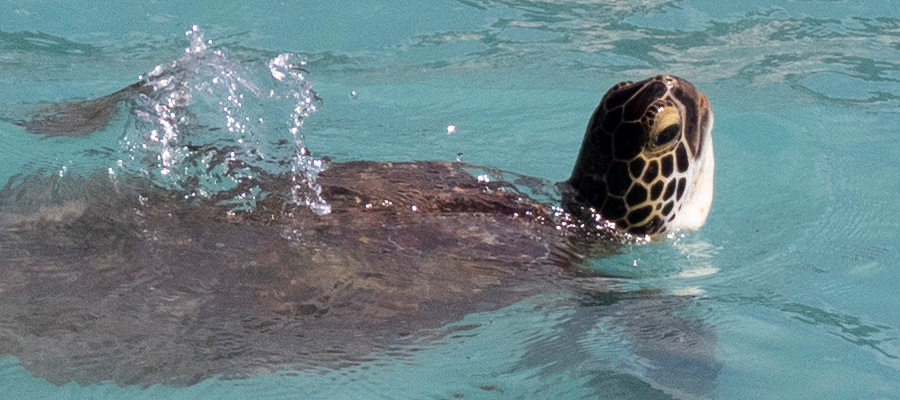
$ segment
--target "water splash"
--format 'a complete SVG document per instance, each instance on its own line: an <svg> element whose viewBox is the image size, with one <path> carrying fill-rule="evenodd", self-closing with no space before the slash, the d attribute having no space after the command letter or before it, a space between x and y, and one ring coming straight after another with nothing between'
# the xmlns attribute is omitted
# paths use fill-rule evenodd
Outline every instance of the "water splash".
<svg viewBox="0 0 900 400"><path fill-rule="evenodd" d="M299 90L290 94L297 101L296 105L290 115L292 122L290 130L296 152L292 166L292 179L291 198L294 203L307 205L311 210L320 215L331 213L331 207L321 196L321 186L316 182L318 173L326 168L323 160L311 156L301 131L305 118L318 110L315 100L319 98L312 89L311 83L305 79L304 72L305 61L293 62L291 54L284 53L271 60L268 65L272 75L278 81L293 83Z"/></svg>
<svg viewBox="0 0 900 400"><path fill-rule="evenodd" d="M330 213L330 206L320 196L321 188L316 182L317 176L326 166L324 161L312 156L301 132L304 119L318 110L321 102L307 78L305 63L297 54L283 53L265 63L233 62L222 49L216 49L211 40L205 40L202 30L195 26L185 33L190 42L182 56L170 63L160 65L141 78L130 101L133 124L129 124L121 141L123 156L116 164L117 171L144 176L155 185L184 194L185 199L221 198L224 193L232 196L220 203L231 205L234 210L253 210L259 200L278 189L267 187L264 177L268 175L290 175L292 185L284 195L296 204L305 205L320 215Z"/></svg>

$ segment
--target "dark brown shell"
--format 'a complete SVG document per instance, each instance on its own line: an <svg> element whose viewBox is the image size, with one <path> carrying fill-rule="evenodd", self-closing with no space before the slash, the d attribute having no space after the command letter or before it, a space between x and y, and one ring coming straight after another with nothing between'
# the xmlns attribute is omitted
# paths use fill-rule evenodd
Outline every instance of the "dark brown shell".
<svg viewBox="0 0 900 400"><path fill-rule="evenodd" d="M0 272L0 327L0 354L12 354L37 375L58 383L70 380L86 383L112 379L122 384L185 383L217 374L238 374L263 356L270 366L335 363L366 356L405 336L442 326L471 313L505 307L529 295L560 287L582 260L553 225L542 219L545 206L502 188L503 184L486 185L464 171L459 164L436 162L396 163L354 162L334 165L320 176L324 197L331 201L333 213L319 218L303 207L288 207L274 194L256 212L227 215L226 208L205 203L191 206L176 196L155 192L145 192L142 206L135 190L111 187L107 179L29 178L0 192Z"/></svg>

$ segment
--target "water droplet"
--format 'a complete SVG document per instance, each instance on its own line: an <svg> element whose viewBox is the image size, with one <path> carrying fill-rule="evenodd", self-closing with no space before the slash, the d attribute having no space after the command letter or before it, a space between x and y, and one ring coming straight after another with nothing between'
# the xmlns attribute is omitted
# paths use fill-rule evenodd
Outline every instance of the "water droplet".
<svg viewBox="0 0 900 400"><path fill-rule="evenodd" d="M308 206L314 213L320 216L326 215L331 213L331 205L326 202L325 200L320 201L310 202Z"/></svg>
<svg viewBox="0 0 900 400"><path fill-rule="evenodd" d="M358 95L358 92L356 90L352 90L350 93L351 100L352 99L356 99Z"/></svg>

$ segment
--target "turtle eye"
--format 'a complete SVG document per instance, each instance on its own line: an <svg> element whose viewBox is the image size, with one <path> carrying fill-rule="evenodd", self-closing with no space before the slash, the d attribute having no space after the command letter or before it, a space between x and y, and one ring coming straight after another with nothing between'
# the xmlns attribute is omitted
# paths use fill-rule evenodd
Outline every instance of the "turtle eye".
<svg viewBox="0 0 900 400"><path fill-rule="evenodd" d="M669 143L676 139L680 130L680 124L672 124L665 128L657 134L654 140L654 146L661 146Z"/></svg>

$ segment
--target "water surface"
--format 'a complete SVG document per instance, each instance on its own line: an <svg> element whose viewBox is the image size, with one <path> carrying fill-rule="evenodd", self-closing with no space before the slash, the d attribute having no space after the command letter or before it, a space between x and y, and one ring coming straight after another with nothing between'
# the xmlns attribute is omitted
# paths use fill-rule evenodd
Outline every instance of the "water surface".
<svg viewBox="0 0 900 400"><path fill-rule="evenodd" d="M693 295L693 315L715 329L715 351L722 364L708 398L891 398L900 392L897 299L898 263L897 205L900 147L893 138L900 93L898 64L900 11L889 1L788 1L744 2L651 0L636 2L477 1L325 5L272 2L248 4L145 2L106 4L4 2L0 34L0 103L7 105L108 94L129 84L157 65L178 58L185 47L184 30L196 23L235 60L252 64L288 52L305 54L315 91L323 98L321 110L305 121L306 145L317 154L340 160L462 159L555 181L568 177L589 114L606 88L619 81L640 79L663 72L686 77L708 95L716 114L717 181L715 203L706 228L664 244L627 248L617 256L595 261L593 267L628 278L622 286ZM584 329L564 329L571 313L592 310L564 300L538 297L492 312L469 315L458 324L477 327L408 358L363 370L330 370L236 380L208 379L189 387L52 384L32 376L11 357L1 360L0 385L21 398L260 398L444 398L460 395L470 398L574 398L594 396L600 387L612 398L644 398L669 396L641 382L640 354L601 322ZM116 146L123 132L111 130L87 139L43 139L3 123L3 178L20 172L103 169L92 151Z"/></svg>

